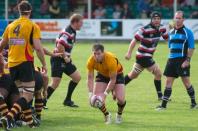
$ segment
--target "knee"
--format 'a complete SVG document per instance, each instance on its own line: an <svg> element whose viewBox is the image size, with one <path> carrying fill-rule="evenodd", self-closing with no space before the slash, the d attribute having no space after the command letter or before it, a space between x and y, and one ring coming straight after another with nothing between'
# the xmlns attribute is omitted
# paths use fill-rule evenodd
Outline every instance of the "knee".
<svg viewBox="0 0 198 131"><path fill-rule="evenodd" d="M75 82L78 83L79 83L81 79L81 75L79 74L77 75L76 76L76 77L71 80Z"/></svg>
<svg viewBox="0 0 198 131"><path fill-rule="evenodd" d="M155 74L155 78L157 79L161 79L162 75L161 71L157 71Z"/></svg>
<svg viewBox="0 0 198 131"><path fill-rule="evenodd" d="M131 73L128 75L130 79L134 79L138 78L139 74L135 73Z"/></svg>
<svg viewBox="0 0 198 131"><path fill-rule="evenodd" d="M191 85L191 83L189 82L185 82L184 85L186 88L186 89L190 87Z"/></svg>
<svg viewBox="0 0 198 131"><path fill-rule="evenodd" d="M118 104L122 105L125 104L125 100L126 101L124 97L117 97Z"/></svg>
<svg viewBox="0 0 198 131"><path fill-rule="evenodd" d="M53 89L56 89L59 85L60 82L56 80L53 80L51 86Z"/></svg>
<svg viewBox="0 0 198 131"><path fill-rule="evenodd" d="M28 103L32 101L33 97L33 95L25 95L24 97Z"/></svg>

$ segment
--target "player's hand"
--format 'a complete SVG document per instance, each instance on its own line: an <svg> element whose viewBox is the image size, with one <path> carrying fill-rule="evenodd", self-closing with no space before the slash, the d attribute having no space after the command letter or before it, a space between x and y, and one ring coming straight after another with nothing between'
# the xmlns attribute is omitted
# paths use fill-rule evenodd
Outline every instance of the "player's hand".
<svg viewBox="0 0 198 131"><path fill-rule="evenodd" d="M58 48L55 48L53 51L53 53L58 53L58 51L59 53Z"/></svg>
<svg viewBox="0 0 198 131"><path fill-rule="evenodd" d="M181 66L182 68L186 68L190 66L190 62L186 60L185 60Z"/></svg>
<svg viewBox="0 0 198 131"><path fill-rule="evenodd" d="M48 96L47 91L48 90L43 90L42 94L43 92L43 97L46 98L47 98L47 94Z"/></svg>
<svg viewBox="0 0 198 131"><path fill-rule="evenodd" d="M127 60L130 60L131 58L131 54L127 53L125 56L126 61Z"/></svg>
<svg viewBox="0 0 198 131"><path fill-rule="evenodd" d="M63 53L58 53L54 52L52 57L62 57Z"/></svg>
<svg viewBox="0 0 198 131"><path fill-rule="evenodd" d="M68 63L72 60L67 56L65 56L64 59L66 63Z"/></svg>
<svg viewBox="0 0 198 131"><path fill-rule="evenodd" d="M43 74L47 74L47 69L46 65L44 66L42 66L42 72Z"/></svg>

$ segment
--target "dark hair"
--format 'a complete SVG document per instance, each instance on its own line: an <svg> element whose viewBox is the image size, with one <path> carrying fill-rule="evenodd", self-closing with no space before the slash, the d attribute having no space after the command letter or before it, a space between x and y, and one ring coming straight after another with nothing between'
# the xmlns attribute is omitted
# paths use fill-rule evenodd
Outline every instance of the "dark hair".
<svg viewBox="0 0 198 131"><path fill-rule="evenodd" d="M30 14L32 10L32 6L31 5L28 1L24 0L23 0L19 3L18 8L20 15L29 15Z"/></svg>
<svg viewBox="0 0 198 131"><path fill-rule="evenodd" d="M155 11L151 13L151 19L153 19L155 17L160 17L161 19L161 13L160 13L156 11Z"/></svg>
<svg viewBox="0 0 198 131"><path fill-rule="evenodd" d="M78 22L82 19L84 18L79 14L73 14L70 18L70 23L72 24Z"/></svg>
<svg viewBox="0 0 198 131"><path fill-rule="evenodd" d="M94 44L92 48L92 51L97 51L101 50L101 52L104 52L104 46L102 44L96 43L98 44Z"/></svg>

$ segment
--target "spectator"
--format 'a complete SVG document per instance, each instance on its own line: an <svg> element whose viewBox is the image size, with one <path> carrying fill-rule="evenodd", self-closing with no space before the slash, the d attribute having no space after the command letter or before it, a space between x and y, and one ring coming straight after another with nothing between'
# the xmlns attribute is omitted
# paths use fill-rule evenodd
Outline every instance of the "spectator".
<svg viewBox="0 0 198 131"><path fill-rule="evenodd" d="M159 0L151 0L150 5L150 6L154 8L160 6Z"/></svg>
<svg viewBox="0 0 198 131"><path fill-rule="evenodd" d="M198 11L194 11L191 15L190 18L194 19L198 19Z"/></svg>
<svg viewBox="0 0 198 131"><path fill-rule="evenodd" d="M162 0L161 5L164 7L169 7L169 8L173 6L173 0Z"/></svg>
<svg viewBox="0 0 198 131"><path fill-rule="evenodd" d="M113 19L120 19L121 18L122 10L121 6L118 4L116 4L115 7L115 11L113 13Z"/></svg>
<svg viewBox="0 0 198 131"><path fill-rule="evenodd" d="M83 16L83 18L87 19L88 17L88 9L87 4L84 9Z"/></svg>
<svg viewBox="0 0 198 131"><path fill-rule="evenodd" d="M42 0L42 3L40 7L40 11L41 15L47 15L49 10L49 5L48 0Z"/></svg>
<svg viewBox="0 0 198 131"><path fill-rule="evenodd" d="M179 2L180 6L189 6L190 7L195 6L195 2L197 1L194 0L181 0L179 1L180 3Z"/></svg>
<svg viewBox="0 0 198 131"><path fill-rule="evenodd" d="M122 19L126 19L133 18L133 17L130 10L128 6L128 3L124 3L123 7L122 16L121 14L122 18Z"/></svg>
<svg viewBox="0 0 198 131"><path fill-rule="evenodd" d="M59 1L57 0L53 0L51 5L49 7L49 12L51 16L51 18L59 18L60 16L60 12Z"/></svg>
<svg viewBox="0 0 198 131"><path fill-rule="evenodd" d="M151 9L150 4L150 0L139 0L137 6L138 13L139 11L141 14L141 18L148 18L150 15Z"/></svg>
<svg viewBox="0 0 198 131"><path fill-rule="evenodd" d="M94 18L97 19L104 19L105 17L105 15L106 11L102 5L99 5L95 10L93 14Z"/></svg>

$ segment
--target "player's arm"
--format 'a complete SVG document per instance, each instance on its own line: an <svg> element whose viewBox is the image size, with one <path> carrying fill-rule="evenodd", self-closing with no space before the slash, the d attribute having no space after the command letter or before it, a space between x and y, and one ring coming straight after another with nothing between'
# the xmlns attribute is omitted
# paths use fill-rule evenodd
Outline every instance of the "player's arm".
<svg viewBox="0 0 198 131"><path fill-rule="evenodd" d="M94 71L89 70L88 72L87 79L87 86L89 93L89 97L91 97L93 93L94 85Z"/></svg>
<svg viewBox="0 0 198 131"><path fill-rule="evenodd" d="M89 97L91 97L93 93L94 85L94 62L92 57L90 57L87 62L87 68L88 72L87 77L87 86L89 93Z"/></svg>
<svg viewBox="0 0 198 131"><path fill-rule="evenodd" d="M167 41L168 39L168 29L165 27L164 26L165 30L162 34L163 39Z"/></svg>
<svg viewBox="0 0 198 131"><path fill-rule="evenodd" d="M2 37L2 40L0 42L0 53L1 55L4 48L5 48L9 41L8 37L8 33L9 27L8 25Z"/></svg>
<svg viewBox="0 0 198 131"><path fill-rule="evenodd" d="M110 91L112 91L115 86L117 74L115 71L115 73L111 73L110 76L110 80L104 93L106 96L108 95Z"/></svg>
<svg viewBox="0 0 198 131"><path fill-rule="evenodd" d="M33 39L33 46L40 61L42 65L42 70L43 68L46 73L47 73L46 61L45 60L43 47L41 45L41 40L39 39Z"/></svg>
<svg viewBox="0 0 198 131"><path fill-rule="evenodd" d="M132 52L135 47L136 43L136 39L133 39L130 44L127 52L125 56L125 59L128 60L132 57L131 56Z"/></svg>
<svg viewBox="0 0 198 131"><path fill-rule="evenodd" d="M38 25L34 24L33 27L33 34L32 38L33 42L33 48L34 48L39 59L42 65L42 71L45 73L47 73L47 69L44 52L43 48L41 44L41 36L40 27L39 29Z"/></svg>
<svg viewBox="0 0 198 131"><path fill-rule="evenodd" d="M186 59L182 65L182 68L188 67L190 64L191 58L193 55L195 47L194 36L192 32L193 31L189 31L187 32L188 34L188 48L187 55Z"/></svg>
<svg viewBox="0 0 198 131"><path fill-rule="evenodd" d="M107 66L109 70L109 76L110 80L104 93L105 95L109 94L110 90L111 92L115 86L117 74L117 69L118 63L116 59L114 58L112 58L108 60Z"/></svg>
<svg viewBox="0 0 198 131"><path fill-rule="evenodd" d="M62 59L63 57L66 63L70 62L70 58L65 54L65 48L62 44L58 43L57 45L57 49L58 53L59 53L63 54L61 55L62 57Z"/></svg>
<svg viewBox="0 0 198 131"><path fill-rule="evenodd" d="M8 43L8 39L3 38L0 42L0 53L2 54L3 49L5 48Z"/></svg>
<svg viewBox="0 0 198 131"><path fill-rule="evenodd" d="M47 49L43 47L43 48L45 55L47 55L53 57L62 57L63 53L53 53L48 50Z"/></svg>

